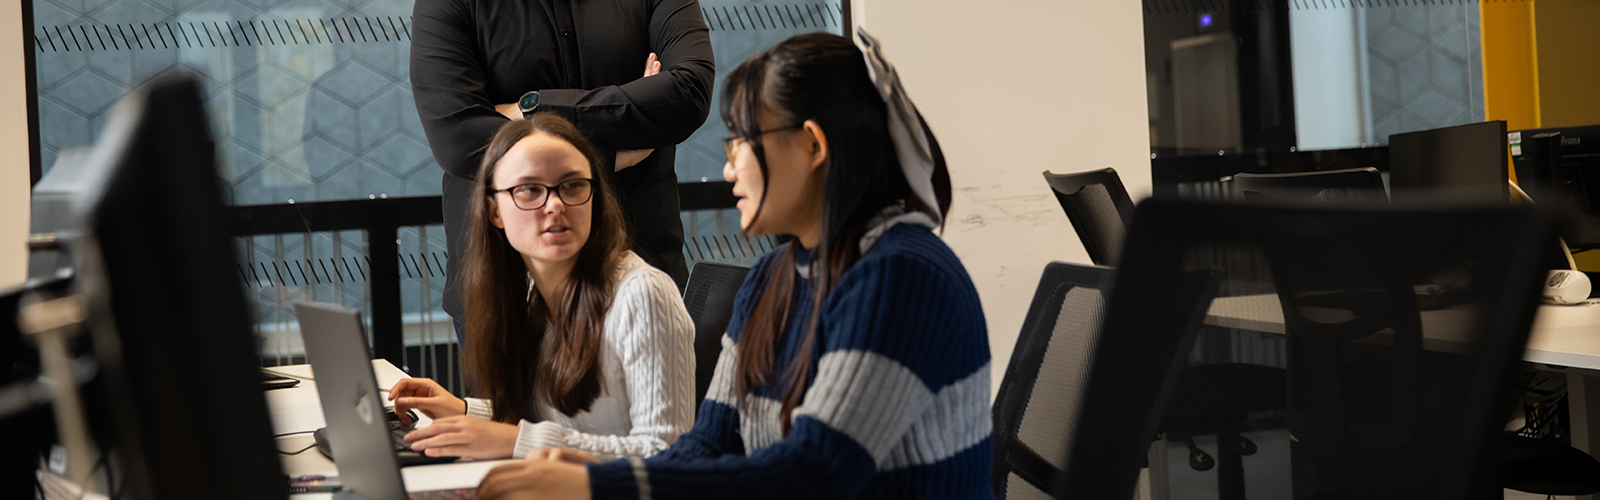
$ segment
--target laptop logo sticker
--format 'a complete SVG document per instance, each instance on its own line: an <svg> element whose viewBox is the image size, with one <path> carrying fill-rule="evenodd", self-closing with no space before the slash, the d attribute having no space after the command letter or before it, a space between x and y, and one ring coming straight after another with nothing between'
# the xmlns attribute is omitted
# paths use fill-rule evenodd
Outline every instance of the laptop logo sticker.
<svg viewBox="0 0 1600 500"><path fill-rule="evenodd" d="M358 387L356 398L355 411L359 419L364 423L369 425L373 423L376 411L372 408L372 398L367 397L368 393L366 386Z"/></svg>

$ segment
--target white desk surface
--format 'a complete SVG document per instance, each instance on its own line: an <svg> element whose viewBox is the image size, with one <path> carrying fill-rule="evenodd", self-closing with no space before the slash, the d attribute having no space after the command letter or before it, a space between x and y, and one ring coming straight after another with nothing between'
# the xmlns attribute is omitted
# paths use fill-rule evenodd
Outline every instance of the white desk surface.
<svg viewBox="0 0 1600 500"><path fill-rule="evenodd" d="M1600 371L1600 302L1592 300L1581 305L1540 305L1523 358L1525 361ZM1285 332L1281 308L1276 294L1216 298L1209 308L1204 322L1209 325L1281 334ZM1449 311L1423 311L1423 321L1426 325L1432 316L1446 317Z"/></svg>
<svg viewBox="0 0 1600 500"><path fill-rule="evenodd" d="M266 368L271 372L300 379L300 384L292 388L265 391L275 435L316 430L325 425L313 373L309 365L289 365ZM476 487L491 468L514 460L464 461L456 463L403 467L401 473L408 491L425 491ZM337 475L336 465L313 448L295 455L280 455L284 472L292 477L307 475ZM384 405L392 408L392 403L386 400L388 387L409 376L382 358L372 361L378 384L383 391ZM309 432L275 439L280 450L295 451L315 444L312 435ZM332 499L330 493L292 495L297 500Z"/></svg>

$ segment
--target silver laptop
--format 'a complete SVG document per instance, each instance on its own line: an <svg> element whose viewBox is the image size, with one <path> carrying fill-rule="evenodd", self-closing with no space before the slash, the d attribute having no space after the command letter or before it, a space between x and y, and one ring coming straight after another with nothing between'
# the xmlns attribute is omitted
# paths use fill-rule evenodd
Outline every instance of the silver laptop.
<svg viewBox="0 0 1600 500"><path fill-rule="evenodd" d="M294 305L298 317L308 360L312 367L326 422L326 438L334 456L344 490L335 499L362 500L395 500L425 498L470 498L471 490L449 490L408 495L405 489L376 380L358 311L330 304L297 301Z"/></svg>

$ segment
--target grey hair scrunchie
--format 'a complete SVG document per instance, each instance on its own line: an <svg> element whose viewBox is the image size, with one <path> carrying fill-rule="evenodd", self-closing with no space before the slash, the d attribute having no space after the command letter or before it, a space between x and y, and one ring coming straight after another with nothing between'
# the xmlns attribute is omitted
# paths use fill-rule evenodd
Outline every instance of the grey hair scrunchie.
<svg viewBox="0 0 1600 500"><path fill-rule="evenodd" d="M925 133L927 129L917 109L902 86L896 70L882 54L879 42L860 27L856 31L857 42L864 54L868 72L874 86L887 105L889 130L904 175L912 191L928 209L927 213L935 225L941 224L943 219L933 185L932 178L935 168L929 139Z"/></svg>

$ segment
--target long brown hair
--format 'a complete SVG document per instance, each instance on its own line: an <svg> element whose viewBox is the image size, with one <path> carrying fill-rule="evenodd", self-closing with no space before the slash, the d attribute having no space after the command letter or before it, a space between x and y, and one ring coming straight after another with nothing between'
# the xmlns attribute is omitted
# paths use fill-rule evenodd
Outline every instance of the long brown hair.
<svg viewBox="0 0 1600 500"><path fill-rule="evenodd" d="M475 390L493 402L493 419L501 422L538 421L540 398L568 417L589 408L602 392L602 372L599 365L605 318L615 290L614 270L628 247L620 210L608 173L596 171L601 164L594 149L570 122L554 114L541 113L524 120L514 120L501 127L490 141L476 180L477 203L472 203L466 252L459 271L464 273L466 364ZM555 302L558 310L552 312L536 289L529 300L528 270L519 252L510 245L504 230L493 226L490 214L496 205L493 182L497 164L519 140L541 132L571 143L588 161L593 184L591 229L586 243L579 251L571 274ZM552 359L544 359L546 335L555 335Z"/></svg>
<svg viewBox="0 0 1600 500"><path fill-rule="evenodd" d="M763 386L782 393L779 417L784 435L790 431L792 410L801 403L812 368L816 325L824 300L843 274L862 257L858 244L872 218L888 207L897 205L911 211L936 209L947 214L951 197L951 184L941 151L930 130L925 129L934 159L933 186L939 207L927 207L913 194L902 173L888 129L888 109L870 80L862 52L845 37L823 33L798 35L748 59L726 77L721 114L726 125L737 137L752 138L760 136L760 112L764 109L791 127L812 119L826 131L830 149L824 165L823 235L808 264L814 280L811 313L801 332L804 337L783 381L776 380L775 357L787 327L794 319L796 241L788 243L774 261L766 285L739 335L734 384L742 406L748 394ZM761 140L749 141L766 183L771 178ZM754 217L761 217L765 196Z"/></svg>

